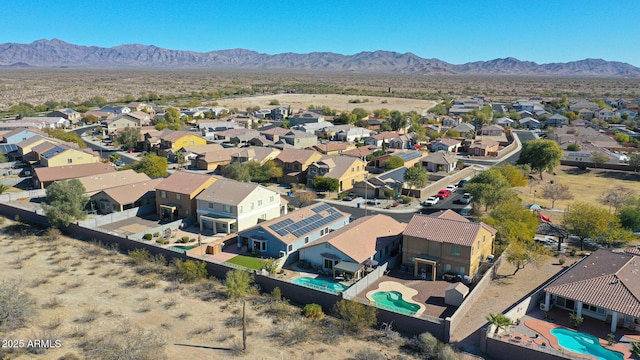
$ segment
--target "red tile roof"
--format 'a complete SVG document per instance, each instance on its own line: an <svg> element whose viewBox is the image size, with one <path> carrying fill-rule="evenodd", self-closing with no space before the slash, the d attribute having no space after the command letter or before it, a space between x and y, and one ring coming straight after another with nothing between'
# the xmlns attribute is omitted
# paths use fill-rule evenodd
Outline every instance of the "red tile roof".
<svg viewBox="0 0 640 360"><path fill-rule="evenodd" d="M449 218L449 214L438 217L415 214L404 231L404 235L411 236L437 242L455 244L463 246L472 246L480 230L483 228L493 234L497 233L495 229L483 223L477 223L466 220L464 221Z"/></svg>

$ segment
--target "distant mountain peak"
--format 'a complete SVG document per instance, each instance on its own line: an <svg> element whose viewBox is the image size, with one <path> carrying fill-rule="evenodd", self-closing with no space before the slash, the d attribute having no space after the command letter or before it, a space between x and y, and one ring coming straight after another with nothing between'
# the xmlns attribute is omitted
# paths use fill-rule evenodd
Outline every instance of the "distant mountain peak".
<svg viewBox="0 0 640 360"><path fill-rule="evenodd" d="M384 50L366 51L350 55L346 55L329 52L315 52L304 54L290 52L271 55L240 48L206 52L201 52L165 49L155 45L125 44L109 48L75 45L56 38L50 40L41 39L28 44L10 43L0 44L0 67L5 68L33 67L48 68L62 67L69 68L172 68L253 69L296 70L344 72L419 74L505 75L552 76L640 77L640 69L629 64L592 58L564 63L539 64L529 61L523 61L513 57L500 58L487 61L479 61L458 65L451 64L435 58L429 59L422 58L410 52L402 53Z"/></svg>

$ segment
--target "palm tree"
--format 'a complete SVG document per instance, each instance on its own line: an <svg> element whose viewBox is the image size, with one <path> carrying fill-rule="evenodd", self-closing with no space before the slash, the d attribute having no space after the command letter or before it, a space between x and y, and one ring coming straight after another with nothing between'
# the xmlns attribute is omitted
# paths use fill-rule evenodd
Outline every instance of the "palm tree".
<svg viewBox="0 0 640 360"><path fill-rule="evenodd" d="M496 314L490 313L486 318L486 319L490 324L495 326L495 330L494 334L498 333L500 329L505 329L510 326L514 324L513 323L509 318L504 315L500 313Z"/></svg>

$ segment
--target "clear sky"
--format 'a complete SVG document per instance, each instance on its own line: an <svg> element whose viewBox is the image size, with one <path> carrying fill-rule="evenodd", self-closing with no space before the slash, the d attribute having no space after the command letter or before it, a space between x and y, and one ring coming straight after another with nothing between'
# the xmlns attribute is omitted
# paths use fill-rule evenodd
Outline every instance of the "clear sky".
<svg viewBox="0 0 640 360"><path fill-rule="evenodd" d="M263 1L259 0L158 0L152 1L126 0L0 0L0 11L3 15L0 25L0 42L29 43L36 40L57 38L74 44L108 47L136 43L180 50L207 51L240 48L271 54L286 52L304 53L326 51L349 55L363 51L383 50L413 53L424 58L437 58L454 64L508 57L540 63L563 62L592 58L626 62L640 67L640 28L637 17L640 13L640 0L437 0L326 0L322 1L302 0Z"/></svg>

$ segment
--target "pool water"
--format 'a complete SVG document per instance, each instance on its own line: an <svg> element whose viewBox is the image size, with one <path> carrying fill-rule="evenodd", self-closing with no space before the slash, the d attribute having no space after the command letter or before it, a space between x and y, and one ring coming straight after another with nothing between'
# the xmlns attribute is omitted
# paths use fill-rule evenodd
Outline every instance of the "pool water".
<svg viewBox="0 0 640 360"><path fill-rule="evenodd" d="M607 360L623 360L624 358L623 354L619 352L609 350L601 346L598 338L589 334L574 331L564 328L555 328L550 331L552 335L556 337L560 346L569 351L577 353L590 355L598 359Z"/></svg>
<svg viewBox="0 0 640 360"><path fill-rule="evenodd" d="M394 291L387 291L383 292L377 292L371 295L377 306L382 308L401 313L406 314L413 315L420 309L419 305L414 303L410 303L402 299L402 294L398 292Z"/></svg>
<svg viewBox="0 0 640 360"><path fill-rule="evenodd" d="M293 280L292 282L295 284L319 290L336 294L340 293L348 289L348 286L333 281L314 278L306 277L301 277Z"/></svg>
<svg viewBox="0 0 640 360"><path fill-rule="evenodd" d="M186 253L187 251L192 249L196 247L194 246L172 246L168 248L168 249L182 253Z"/></svg>

